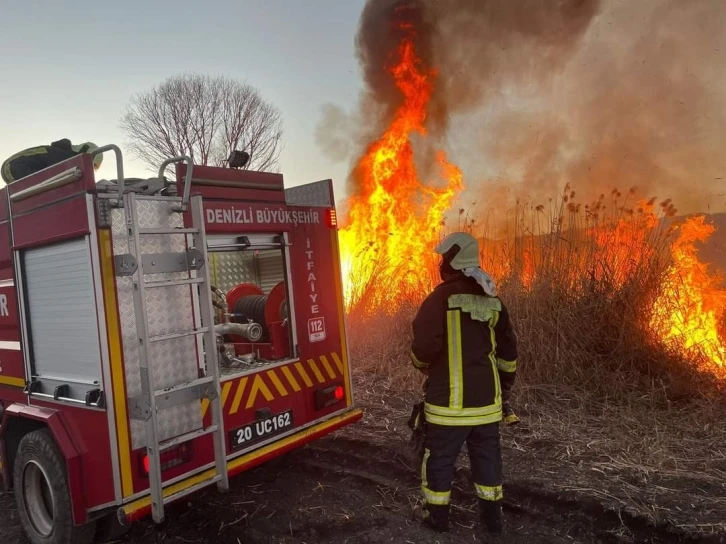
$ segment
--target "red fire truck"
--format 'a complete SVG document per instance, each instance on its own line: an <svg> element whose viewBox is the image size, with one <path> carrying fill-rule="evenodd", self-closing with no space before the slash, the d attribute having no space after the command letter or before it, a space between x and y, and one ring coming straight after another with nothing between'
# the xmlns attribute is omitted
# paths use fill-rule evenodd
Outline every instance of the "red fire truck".
<svg viewBox="0 0 726 544"><path fill-rule="evenodd" d="M225 168L194 166L188 157L171 158L162 164L156 179L124 179L122 152L113 144L65 161L2 188L0 216L0 469L5 487L14 489L19 517L31 542L59 544L92 540L96 529L111 522L122 526L150 514L157 523L163 521L165 505L212 484L225 492L230 477L359 420L361 413L353 404L346 339L333 187L330 180L284 189L282 175ZM110 150L116 154L117 180L95 182L93 156ZM177 177L167 180L163 173L173 164Z"/></svg>

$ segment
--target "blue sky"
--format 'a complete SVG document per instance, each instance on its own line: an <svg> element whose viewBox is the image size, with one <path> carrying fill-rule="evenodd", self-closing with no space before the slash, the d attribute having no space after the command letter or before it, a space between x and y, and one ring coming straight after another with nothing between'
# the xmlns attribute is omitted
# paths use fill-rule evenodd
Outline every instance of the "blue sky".
<svg viewBox="0 0 726 544"><path fill-rule="evenodd" d="M145 168L125 147L126 139L119 127L119 120L130 97L179 72L191 72L240 78L254 86L283 112L286 145L281 156L281 168L287 186L328 178L335 179L337 196L341 198L348 164L331 162L317 147L314 135L323 104L331 102L348 110L355 105L361 84L354 48L355 32L364 0L221 0L205 3L186 0L99 2L19 0L0 0L0 73L4 74L0 91L0 162L16 151L65 137L75 141L93 141L98 144L117 143L126 151L125 163L128 176L149 176ZM100 173L102 177L115 177L114 162L109 154Z"/></svg>

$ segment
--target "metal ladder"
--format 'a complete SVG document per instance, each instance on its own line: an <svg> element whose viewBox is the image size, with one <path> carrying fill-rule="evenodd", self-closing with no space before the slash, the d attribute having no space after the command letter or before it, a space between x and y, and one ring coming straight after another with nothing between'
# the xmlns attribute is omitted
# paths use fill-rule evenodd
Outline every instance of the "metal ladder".
<svg viewBox="0 0 726 544"><path fill-rule="evenodd" d="M172 212L183 213L190 205L192 228L139 228L138 203L143 200L159 200L159 197L140 196L132 192L123 196L129 247L129 257L133 268L134 304L136 315L142 395L131 409L145 422L152 515L154 521L160 524L164 519L164 504L215 483L221 492L229 489L226 455L214 321L209 277L207 248L201 196L189 198L192 164L188 157L178 157L165 161L160 170L160 179L167 164L188 160L188 166L183 197L160 197L171 205ZM161 451L208 434L213 435L216 475L184 490L164 497L160 458ZM159 390L154 385L153 361L149 358L149 345L155 342L167 342L186 337L195 337L204 341L204 361L207 372L205 377ZM156 336L150 336L146 296L148 289L160 289L188 284L190 289L199 288L199 304L201 323L195 318L194 328ZM158 411L178 405L208 398L210 403L212 419L211 425L194 430L164 441L159 441ZM187 253L141 254L141 240L144 235L186 236ZM145 280L145 274L158 274L160 263L165 263L163 272L189 272L189 278L150 282Z"/></svg>

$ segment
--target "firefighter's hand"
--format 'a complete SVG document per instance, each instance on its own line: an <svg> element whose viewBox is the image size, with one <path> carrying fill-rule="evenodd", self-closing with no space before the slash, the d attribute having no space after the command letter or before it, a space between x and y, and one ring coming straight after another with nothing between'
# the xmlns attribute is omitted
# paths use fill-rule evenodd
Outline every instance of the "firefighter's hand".
<svg viewBox="0 0 726 544"><path fill-rule="evenodd" d="M513 410L508 402L504 402L502 407L503 415L503 421L506 426L510 426L516 424L520 422L519 418Z"/></svg>

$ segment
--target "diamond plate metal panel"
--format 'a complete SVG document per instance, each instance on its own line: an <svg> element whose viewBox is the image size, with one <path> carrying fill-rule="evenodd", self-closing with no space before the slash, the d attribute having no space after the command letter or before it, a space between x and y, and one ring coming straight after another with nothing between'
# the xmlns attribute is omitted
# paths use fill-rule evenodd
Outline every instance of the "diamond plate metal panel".
<svg viewBox="0 0 726 544"><path fill-rule="evenodd" d="M173 211L171 201L167 201L154 199L142 199L142 197L137 197L137 214L140 228L169 227L174 228L183 228L183 219L182 215Z"/></svg>
<svg viewBox="0 0 726 544"><path fill-rule="evenodd" d="M194 311L191 286L177 286L146 289L147 319L149 335L154 336L189 330L195 326ZM152 369L156 390L197 379L199 366L195 337L184 337L152 343L149 348L149 364ZM141 396L141 383L135 308L133 298L133 282L131 277L117 277L117 289L128 398ZM159 441L199 428L202 424L200 405L199 401L195 401L158 411ZM171 202L155 200L142 200L137 197L138 228L183 228L183 220L181 214L171 212ZM141 235L140 253L183 252L188 248L183 235ZM114 254L129 253L129 247L124 209L113 209L111 216ZM146 446L145 426L142 421L131 421L132 449ZM146 282L189 278L186 272L161 274L146 274L144 278Z"/></svg>
<svg viewBox="0 0 726 544"><path fill-rule="evenodd" d="M232 251L228 252L217 252L209 254L210 261L210 271L211 283L225 292L227 292L240 283L248 282L257 283L257 275L255 272L254 263L252 254L239 251Z"/></svg>
<svg viewBox="0 0 726 544"><path fill-rule="evenodd" d="M332 207L330 195L330 190L331 180L324 180L316 182L285 189L285 200L288 205L306 206L315 207Z"/></svg>

